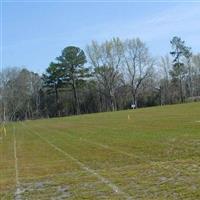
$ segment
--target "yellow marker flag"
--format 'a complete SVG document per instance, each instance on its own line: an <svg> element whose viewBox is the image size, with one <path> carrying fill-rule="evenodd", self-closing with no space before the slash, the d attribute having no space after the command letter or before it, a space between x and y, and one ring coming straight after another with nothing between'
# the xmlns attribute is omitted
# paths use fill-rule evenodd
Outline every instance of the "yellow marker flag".
<svg viewBox="0 0 200 200"><path fill-rule="evenodd" d="M5 136L6 136L6 129L7 128L3 127L3 131Z"/></svg>

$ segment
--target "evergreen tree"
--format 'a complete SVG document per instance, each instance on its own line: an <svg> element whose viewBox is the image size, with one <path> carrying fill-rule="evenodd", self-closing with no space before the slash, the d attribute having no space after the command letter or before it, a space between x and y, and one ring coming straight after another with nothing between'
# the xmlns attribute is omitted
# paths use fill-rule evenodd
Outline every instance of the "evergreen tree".
<svg viewBox="0 0 200 200"><path fill-rule="evenodd" d="M59 68L60 68L62 72L62 76L64 83L71 87L73 93L74 99L74 109L76 114L80 114L80 105L78 93L78 90L83 83L85 82L85 78L89 77L89 68L84 67L84 65L87 61L86 62L86 57L84 51L77 47L73 46L70 46L63 49L61 56L60 55L57 59Z"/></svg>
<svg viewBox="0 0 200 200"><path fill-rule="evenodd" d="M60 115L59 106L59 96L58 89L62 87L63 83L62 78L63 80L62 72L60 66L58 64L51 62L48 68L46 69L46 73L44 74L43 75L44 86L48 89L46 90L51 93L53 91L55 94L55 100L57 113L58 117Z"/></svg>
<svg viewBox="0 0 200 200"><path fill-rule="evenodd" d="M174 57L173 62L173 68L170 72L170 76L171 75L174 82L178 84L179 88L180 96L181 103L182 102L184 101L183 88L183 80L185 76L187 73L187 68L184 64L183 60L184 58L189 59L191 56L191 48L186 46L185 43L185 41L183 41L178 37L176 36L170 41L172 48L174 50L169 53Z"/></svg>

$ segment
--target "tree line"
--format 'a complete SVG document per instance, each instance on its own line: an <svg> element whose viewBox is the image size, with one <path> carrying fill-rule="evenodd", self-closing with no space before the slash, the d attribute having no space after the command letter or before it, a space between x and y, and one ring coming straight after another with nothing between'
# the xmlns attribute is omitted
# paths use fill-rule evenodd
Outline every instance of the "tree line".
<svg viewBox="0 0 200 200"><path fill-rule="evenodd" d="M181 103L188 101L200 100L200 54L193 55L192 51L180 37L173 37L171 41L171 50L169 54L160 58L156 58L152 57L147 46L141 39L137 38L123 40L116 38L100 43L93 41L83 50L78 47L73 46L69 46L63 49L60 56L56 57L54 61L50 63L44 74L40 75L25 68L11 67L3 69L0 75L0 120L18 120L44 118L71 115L119 110L131 108L131 105L136 108L140 107Z"/></svg>

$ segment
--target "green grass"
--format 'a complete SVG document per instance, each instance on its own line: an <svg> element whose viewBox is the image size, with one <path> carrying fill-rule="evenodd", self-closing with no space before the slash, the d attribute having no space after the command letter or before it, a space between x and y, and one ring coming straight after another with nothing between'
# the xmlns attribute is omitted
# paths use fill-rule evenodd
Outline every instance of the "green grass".
<svg viewBox="0 0 200 200"><path fill-rule="evenodd" d="M7 124L7 136L0 140L0 199L93 199L143 199L147 200L168 199L200 199L200 121L200 103L190 103L187 104L147 108L143 109L84 115L79 116L21 122ZM16 142L16 160L15 157L15 140ZM19 195L15 192L19 190Z"/></svg>

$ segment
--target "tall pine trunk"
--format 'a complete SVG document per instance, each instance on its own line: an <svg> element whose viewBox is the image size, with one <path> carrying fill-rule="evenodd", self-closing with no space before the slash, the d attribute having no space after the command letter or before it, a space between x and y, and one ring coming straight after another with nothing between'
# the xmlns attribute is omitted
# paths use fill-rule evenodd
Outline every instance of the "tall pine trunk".
<svg viewBox="0 0 200 200"><path fill-rule="evenodd" d="M76 84L74 79L71 81L73 81L72 88L73 88L73 92L75 104L75 111L78 116L80 113L80 107L77 93Z"/></svg>

